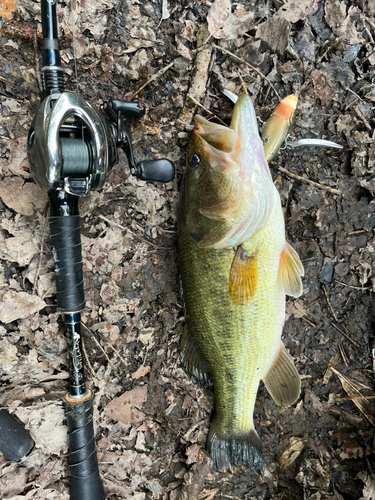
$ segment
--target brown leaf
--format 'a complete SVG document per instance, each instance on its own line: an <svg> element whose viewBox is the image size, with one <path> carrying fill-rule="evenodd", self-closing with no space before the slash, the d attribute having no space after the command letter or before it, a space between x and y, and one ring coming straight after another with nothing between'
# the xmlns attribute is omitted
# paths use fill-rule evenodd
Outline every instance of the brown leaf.
<svg viewBox="0 0 375 500"><path fill-rule="evenodd" d="M339 432L337 436L339 446L341 446L342 450L340 453L341 460L363 458L364 453L362 447L345 433Z"/></svg>
<svg viewBox="0 0 375 500"><path fill-rule="evenodd" d="M356 381L339 372L339 371L332 367L331 369L339 378L342 386L345 391L352 400L352 401L373 426L375 426L375 399L366 399L366 396L360 391L366 390L368 396L375 397L375 392Z"/></svg>
<svg viewBox="0 0 375 500"><path fill-rule="evenodd" d="M187 448L186 453L187 457L186 464L190 465L191 464L202 461L201 460L201 455L202 451L200 446L198 444L194 444Z"/></svg>
<svg viewBox="0 0 375 500"><path fill-rule="evenodd" d="M250 29L253 18L253 13L242 10L237 5L237 9L232 15L231 10L231 4L230 0L215 0L211 6L207 16L208 28L209 33L216 39L235 39L237 38Z"/></svg>
<svg viewBox="0 0 375 500"><path fill-rule="evenodd" d="M361 31L365 26L365 22L360 10L356 7L352 6L346 12L346 2L339 0L330 0L325 2L325 19L335 35L344 38L345 42L351 44L351 45L361 43L364 41Z"/></svg>
<svg viewBox="0 0 375 500"><path fill-rule="evenodd" d="M318 98L321 100L321 104L327 107L331 106L332 101L336 94L333 88L330 76L322 71L318 70L314 70L311 74L312 80L313 80L314 88Z"/></svg>
<svg viewBox="0 0 375 500"><path fill-rule="evenodd" d="M276 15L284 18L292 23L296 23L300 20L305 20L316 12L321 4L323 0L289 0L277 11Z"/></svg>
<svg viewBox="0 0 375 500"><path fill-rule="evenodd" d="M6 324L16 320L24 318L41 310L46 307L46 303L40 298L24 292L9 291L2 294L0 305L0 321Z"/></svg>
<svg viewBox="0 0 375 500"><path fill-rule="evenodd" d="M126 424L135 424L144 420L146 416L140 409L147 398L147 386L141 386L127 392L111 401L104 409L106 414L112 419L116 421L120 421Z"/></svg>
<svg viewBox="0 0 375 500"><path fill-rule="evenodd" d="M256 33L256 38L258 38L265 42L270 48L272 51L276 51L280 53L284 53L289 43L289 35L291 28L291 23L285 19L281 17L274 17L267 20L263 23L258 26Z"/></svg>
<svg viewBox="0 0 375 500"><path fill-rule="evenodd" d="M0 17L10 20L13 18L13 14L16 8L16 0L2 0L0 4Z"/></svg>
<svg viewBox="0 0 375 500"><path fill-rule="evenodd" d="M288 467L296 460L303 450L306 442L308 438L290 437L289 444L285 450L280 458L280 464L283 469L285 469Z"/></svg>
<svg viewBox="0 0 375 500"><path fill-rule="evenodd" d="M34 208L39 209L43 209L46 205L48 198L47 194L42 191L39 186L31 182L25 182L21 177L5 177L0 184L0 196L5 204L10 208L20 214L28 216L33 215L34 211Z"/></svg>
<svg viewBox="0 0 375 500"><path fill-rule="evenodd" d="M191 42L194 40L197 27L196 23L190 20L185 20L185 24L186 24L185 28L183 28L180 34L180 36L190 41Z"/></svg>
<svg viewBox="0 0 375 500"><path fill-rule="evenodd" d="M34 256L39 252L41 239L39 234L34 235L33 232L25 228L23 231L19 230L16 232L14 237L7 238L2 242L0 238L0 251L4 253L5 257L12 262L17 262L19 266L24 266L28 265Z"/></svg>
<svg viewBox="0 0 375 500"><path fill-rule="evenodd" d="M308 310L308 309L305 305L305 301L300 299L299 300L289 301L287 303L286 307L286 311L290 314L292 314L295 318L299 318L303 317L307 314Z"/></svg>
<svg viewBox="0 0 375 500"><path fill-rule="evenodd" d="M151 369L150 366L146 366L142 365L135 371L137 372L132 373L132 379L135 380L145 376L146 374L150 372Z"/></svg>
<svg viewBox="0 0 375 500"><path fill-rule="evenodd" d="M4 475L0 479L0 489L2 498L14 498L15 495L22 493L26 485L29 473L29 471L27 468L19 467L15 468L17 464L12 464L4 470Z"/></svg>

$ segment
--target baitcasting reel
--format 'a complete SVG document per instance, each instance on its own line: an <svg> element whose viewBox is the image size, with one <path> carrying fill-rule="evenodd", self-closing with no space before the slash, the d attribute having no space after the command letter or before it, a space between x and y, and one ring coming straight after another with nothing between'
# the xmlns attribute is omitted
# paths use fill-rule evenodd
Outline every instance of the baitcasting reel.
<svg viewBox="0 0 375 500"><path fill-rule="evenodd" d="M135 163L134 159L131 134L125 123L125 118L132 117L141 118L144 114L137 104L115 100L110 101L105 107L109 120L78 95L68 92L52 93L44 99L31 125L28 137L28 154L31 171L36 181L43 190L49 193L56 190L62 190L72 195L83 196L91 189L98 190L103 186L106 175L118 160L116 148L121 146L127 157L131 173L142 180L164 182L173 180L175 173L173 162L164 159Z"/></svg>

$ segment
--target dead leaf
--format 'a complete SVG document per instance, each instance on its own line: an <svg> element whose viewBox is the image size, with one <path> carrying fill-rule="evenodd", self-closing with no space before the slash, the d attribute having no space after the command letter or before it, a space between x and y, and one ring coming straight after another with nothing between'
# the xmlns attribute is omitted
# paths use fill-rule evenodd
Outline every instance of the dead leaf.
<svg viewBox="0 0 375 500"><path fill-rule="evenodd" d="M28 316L45 308L47 304L40 298L24 292L7 291L1 295L0 310L0 321L6 324L16 320L25 318Z"/></svg>
<svg viewBox="0 0 375 500"><path fill-rule="evenodd" d="M280 458L280 464L283 469L287 468L296 460L303 450L306 442L309 438L291 437L289 441L289 444L285 450Z"/></svg>
<svg viewBox="0 0 375 500"><path fill-rule="evenodd" d="M345 391L352 400L352 401L373 426L375 426L375 404L374 399L366 399L366 395L365 395L360 391L366 390L369 394L367 396L375 397L375 392L368 388L362 384L352 379L341 373L337 370L331 366L331 370L338 376L342 386Z"/></svg>
<svg viewBox="0 0 375 500"><path fill-rule="evenodd" d="M190 20L185 20L185 28L183 28L180 34L181 37L193 42L195 38L195 35L197 27L196 23Z"/></svg>
<svg viewBox="0 0 375 500"><path fill-rule="evenodd" d="M201 455L202 451L201 447L197 444L193 444L187 448L186 453L187 457L186 464L190 465L191 464L196 463L201 461Z"/></svg>
<svg viewBox="0 0 375 500"><path fill-rule="evenodd" d="M62 403L58 404L48 403L39 408L35 407L17 407L14 413L23 423L27 423L26 427L30 432L38 448L48 455L60 455L61 452L66 453L68 449L67 426L63 424L65 417L64 409Z"/></svg>
<svg viewBox="0 0 375 500"><path fill-rule="evenodd" d="M231 10L231 4L230 0L215 0L211 6L208 15L207 13L208 31L215 39L236 39L251 28L253 17L253 13L242 10L237 3L237 9L232 15Z"/></svg>
<svg viewBox="0 0 375 500"><path fill-rule="evenodd" d="M29 264L33 258L40 250L40 244L41 238L39 234L35 235L32 231L27 229L22 230L18 227L15 231L16 236L7 238L2 241L0 240L0 256L2 251L6 260L18 263L19 266L25 266ZM9 231L15 229L9 226L4 228Z"/></svg>
<svg viewBox="0 0 375 500"><path fill-rule="evenodd" d="M305 20L316 12L321 4L323 0L289 0L277 11L276 15L284 18L292 23L296 23L300 20Z"/></svg>
<svg viewBox="0 0 375 500"><path fill-rule="evenodd" d="M147 398L147 386L137 387L112 400L104 409L106 414L112 419L116 421L120 421L126 424L136 424L144 420L146 416L140 409Z"/></svg>
<svg viewBox="0 0 375 500"><path fill-rule="evenodd" d="M316 95L320 99L323 106L330 107L333 99L336 94L333 88L333 86L329 75L319 70L314 70L311 75L313 82Z"/></svg>
<svg viewBox="0 0 375 500"><path fill-rule="evenodd" d="M22 493L26 485L28 479L29 471L27 468L20 468L19 465L16 469L16 464L12 464L4 470L4 474L0 479L0 489L3 499L8 498L14 498L14 494L15 495Z"/></svg>
<svg viewBox="0 0 375 500"><path fill-rule="evenodd" d="M142 365L135 371L137 372L132 373L132 379L135 380L145 376L146 374L150 372L151 368L150 366L146 366Z"/></svg>
<svg viewBox="0 0 375 500"><path fill-rule="evenodd" d="M363 500L374 500L375 496L375 474L368 472L360 472L357 476L365 485L363 491Z"/></svg>
<svg viewBox="0 0 375 500"><path fill-rule="evenodd" d="M8 20L8 21L12 19L13 18L13 14L16 8L16 0L1 0L0 5L0 18L4 18Z"/></svg>
<svg viewBox="0 0 375 500"><path fill-rule="evenodd" d="M345 433L339 432L337 436L338 440L338 444L342 449L339 454L342 460L363 458L364 452L362 447L358 445L358 443L352 439Z"/></svg>
<svg viewBox="0 0 375 500"><path fill-rule="evenodd" d="M43 209L46 205L48 201L48 195L42 191L39 186L32 182L25 182L21 177L5 177L0 184L0 196L5 204L11 209L18 213L28 216L33 215L34 209Z"/></svg>
<svg viewBox="0 0 375 500"><path fill-rule="evenodd" d="M353 45L364 42L362 31L365 27L365 22L362 12L356 7L350 6L347 12L347 5L344 1L338 0L330 0L325 2L325 19L335 35L339 37L343 37L346 43Z"/></svg>
<svg viewBox="0 0 375 500"><path fill-rule="evenodd" d="M256 38L258 38L265 42L270 48L274 52L284 53L289 43L289 35L291 28L291 23L285 19L281 17L274 17L267 20L263 23L258 26L256 33Z"/></svg>
<svg viewBox="0 0 375 500"><path fill-rule="evenodd" d="M304 300L298 299L300 300L289 301L287 302L286 307L286 311L290 314L291 314L296 318L300 318L304 317L307 313L308 309L305 304Z"/></svg>

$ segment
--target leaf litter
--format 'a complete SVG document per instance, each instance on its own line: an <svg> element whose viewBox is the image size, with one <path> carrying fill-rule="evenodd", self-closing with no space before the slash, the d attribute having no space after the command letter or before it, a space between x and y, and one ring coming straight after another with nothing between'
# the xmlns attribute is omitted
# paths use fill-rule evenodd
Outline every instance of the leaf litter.
<svg viewBox="0 0 375 500"><path fill-rule="evenodd" d="M134 98L147 111L143 121L130 121L137 160L167 156L178 164L178 180L163 187L140 182L130 177L123 154L100 192L92 192L81 200L82 234L87 309L82 316L88 381L96 396L94 418L101 474L108 497L142 499L255 498L368 499L374 497L373 446L373 326L375 193L374 178L374 8L372 2L310 1L273 3L216 1L209 3L155 1L115 3L96 0L88 5L79 1L71 7L58 1L60 49L69 88L100 108L108 98ZM265 120L281 98L293 92L299 92L297 116L291 132L294 139L319 138L342 143L344 151L298 148L281 150L270 167L282 199L289 240L301 256L305 268L304 295L298 300L288 300L284 338L302 378L302 397L295 407L279 410L261 387L255 413L264 447L264 461L260 473L234 468L225 474L213 471L204 449L213 406L213 392L194 384L180 366L178 344L184 322L175 251L175 228L179 186L194 112L228 124L233 106L221 93L224 87L239 95L245 86L254 101L258 116ZM26 159L26 134L39 102L33 29L40 45L40 8L38 2L21 0L1 18L0 86L2 118L0 125L0 277L2 300L0 306L0 404L16 414L38 443L35 452L23 465L9 464L0 466L1 495L16 499L68 499L67 437L61 401L67 390L67 349L61 318L56 308L50 238L44 210L47 199L33 182ZM73 33L79 82L74 79Z"/></svg>

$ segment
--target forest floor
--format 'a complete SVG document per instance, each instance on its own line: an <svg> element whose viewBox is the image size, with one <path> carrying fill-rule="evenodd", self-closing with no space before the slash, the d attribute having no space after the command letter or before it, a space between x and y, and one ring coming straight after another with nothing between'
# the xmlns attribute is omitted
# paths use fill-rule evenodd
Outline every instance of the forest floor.
<svg viewBox="0 0 375 500"><path fill-rule="evenodd" d="M374 304L375 218L375 3L370 0L238 1L153 1L80 0L70 3L58 1L59 46L68 87L99 109L110 99L135 100L147 113L142 120L130 120L136 160L168 157L177 167L176 181L163 185L143 182L131 176L123 152L101 191L92 191L80 201L86 305L82 318L87 379L95 394L95 425L100 471L108 499L212 500L299 499L375 499L374 444L375 406L374 400L375 332ZM264 447L263 465L256 472L234 467L225 472L215 472L204 450L213 407L213 392L194 384L180 365L179 342L184 322L176 253L176 208L194 112L229 123L233 105L222 93L224 87L239 95L245 83L259 117L265 120L281 98L298 91L299 102L290 140L310 137L332 140L345 146L342 150L310 148L282 149L269 165L285 210L287 237L300 256L305 268L304 293L299 299L288 298L284 339L302 378L301 397L293 407L278 408L261 384L255 408L255 423ZM41 31L39 1L0 1L0 140L1 152L0 175L0 404L20 419L36 441L35 451L21 466L0 457L0 498L68 500L67 432L62 401L68 387L67 348L62 320L57 308L46 196L33 181L27 162L26 143L29 127L40 103ZM197 52L197 36L204 44Z"/></svg>

